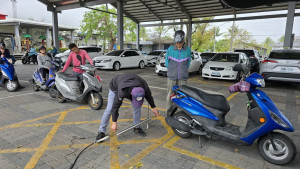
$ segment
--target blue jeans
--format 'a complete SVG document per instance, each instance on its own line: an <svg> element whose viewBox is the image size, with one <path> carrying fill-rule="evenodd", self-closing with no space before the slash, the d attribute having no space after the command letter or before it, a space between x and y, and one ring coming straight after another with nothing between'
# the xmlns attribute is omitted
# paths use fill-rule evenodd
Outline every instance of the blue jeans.
<svg viewBox="0 0 300 169"><path fill-rule="evenodd" d="M101 132L106 133L106 129L109 123L110 118L112 114L112 112L111 112L114 100L116 94L112 91L109 89L108 99L107 104L107 106L102 117L101 123L99 128L98 131ZM140 123L141 113L141 106L140 108L136 108L132 107L134 108L133 115L133 119L134 125Z"/></svg>

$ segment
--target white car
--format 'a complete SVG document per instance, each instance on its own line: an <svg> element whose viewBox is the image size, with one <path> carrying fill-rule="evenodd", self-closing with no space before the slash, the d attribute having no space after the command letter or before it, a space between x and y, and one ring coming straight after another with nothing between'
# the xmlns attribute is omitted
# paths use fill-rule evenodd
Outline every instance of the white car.
<svg viewBox="0 0 300 169"><path fill-rule="evenodd" d="M210 61L205 64L202 70L202 75L203 79L209 79L207 78L216 79L217 79L238 80L236 81L240 80L241 76L241 72L233 71L233 67L234 65L239 63L244 64L248 67L249 67L249 60L247 56L243 53L239 52L226 52L222 53L219 53L210 59Z"/></svg>
<svg viewBox="0 0 300 169"><path fill-rule="evenodd" d="M260 73L264 78L265 80L276 81L296 82L300 82L300 50L295 50L285 49L283 50L272 50L269 55L269 57L264 60L261 65L260 69Z"/></svg>
<svg viewBox="0 0 300 169"><path fill-rule="evenodd" d="M147 56L146 55L148 63L147 66L155 66L157 62L158 61L159 61L162 56L163 58L164 53L166 53L166 50L158 50L150 52Z"/></svg>
<svg viewBox="0 0 300 169"><path fill-rule="evenodd" d="M196 72L200 74L201 74L202 68L202 60L199 56L197 52L192 52L192 58L189 69L189 73ZM166 53L164 53L160 60L156 63L155 70L156 74L160 76L166 76L167 74L168 69L166 68L165 61L165 57Z"/></svg>
<svg viewBox="0 0 300 169"><path fill-rule="evenodd" d="M147 63L146 55L145 57L141 52L137 50L133 50L129 49L130 50L125 49L127 50L118 50L110 52L103 56L95 57L93 60L95 64L95 67L102 69L112 69L117 71L121 68L139 67L139 68L143 69Z"/></svg>
<svg viewBox="0 0 300 169"><path fill-rule="evenodd" d="M92 60L95 57L103 55L103 53L102 48L98 47L88 46L79 46L78 48L86 51L91 58ZM60 53L54 56L57 57L58 59L58 57L62 59L63 64L66 63L67 60L70 53L70 49L69 49L65 51L66 52Z"/></svg>

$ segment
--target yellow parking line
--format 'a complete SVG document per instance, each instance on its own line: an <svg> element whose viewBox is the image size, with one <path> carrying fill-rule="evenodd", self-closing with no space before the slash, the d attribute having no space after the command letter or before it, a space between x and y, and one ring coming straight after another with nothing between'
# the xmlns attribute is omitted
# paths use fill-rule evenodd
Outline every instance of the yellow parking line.
<svg viewBox="0 0 300 169"><path fill-rule="evenodd" d="M82 109L87 106L83 106L85 107L81 107L73 109L68 110L61 112L61 114L53 127L46 137L41 145L37 150L30 160L26 165L24 168L25 169L30 169L34 168L37 163L42 156L46 150L48 146L53 138L54 134L55 134L62 123L68 112L73 110Z"/></svg>
<svg viewBox="0 0 300 169"><path fill-rule="evenodd" d="M176 136L173 138L164 145L164 147L169 149L180 153L183 154L187 155L191 157L199 159L199 160L207 162L212 164L215 165L229 169L239 169L241 168L232 165L215 160L208 157L197 154L183 149L172 146L175 143L180 139L182 139L178 136Z"/></svg>
<svg viewBox="0 0 300 169"><path fill-rule="evenodd" d="M113 169L119 169L119 155L118 146L118 142L116 134L116 132L113 132L111 129L110 132L110 168ZM112 122L111 120L110 123L110 127L112 123Z"/></svg>

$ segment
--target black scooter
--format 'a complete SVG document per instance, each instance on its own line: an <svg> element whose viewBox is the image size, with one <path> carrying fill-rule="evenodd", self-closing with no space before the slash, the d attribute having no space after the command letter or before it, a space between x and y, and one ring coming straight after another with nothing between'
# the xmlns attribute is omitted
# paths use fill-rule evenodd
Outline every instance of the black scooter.
<svg viewBox="0 0 300 169"><path fill-rule="evenodd" d="M22 63L24 64L28 64L26 63L30 64L32 61L33 64L37 64L38 63L37 60L37 55L36 54L29 56L29 52L27 52L23 55L22 59Z"/></svg>

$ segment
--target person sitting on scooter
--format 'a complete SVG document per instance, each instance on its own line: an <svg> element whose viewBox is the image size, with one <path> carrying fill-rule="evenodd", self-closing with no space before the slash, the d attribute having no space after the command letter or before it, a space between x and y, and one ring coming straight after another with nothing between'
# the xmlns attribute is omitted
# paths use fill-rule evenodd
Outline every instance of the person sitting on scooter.
<svg viewBox="0 0 300 169"><path fill-rule="evenodd" d="M50 55L46 53L46 49L45 46L40 46L39 48L39 52L40 52L37 57L39 71L42 75L43 81L42 86L46 81L46 77L48 73L49 75L49 70L51 66L51 56L48 56Z"/></svg>
<svg viewBox="0 0 300 169"><path fill-rule="evenodd" d="M28 53L29 56L36 55L37 53L35 48L34 45L31 45L31 47Z"/></svg>
<svg viewBox="0 0 300 169"><path fill-rule="evenodd" d="M146 81L139 76L134 74L128 73L116 76L112 79L109 85L109 90L107 106L102 117L100 128L98 130L98 135L96 136L96 140L100 140L100 139L105 137L106 128L109 122L111 115L112 117L112 124L111 128L114 132L117 128L117 121L119 114L119 108L121 107L123 99L125 98L130 100L132 104L134 111L133 115L134 121L133 119L134 124L140 123L141 111L141 107L143 104L145 97L151 107L153 112L156 116L160 115L156 108L152 94L148 85ZM144 137L146 136L146 133L139 127L134 128L134 132Z"/></svg>
<svg viewBox="0 0 300 169"><path fill-rule="evenodd" d="M59 72L65 72L68 68L71 62L73 63L73 73L72 71L73 76L76 76L80 78L81 81L83 79L83 75L82 74L84 71L78 68L78 66L87 64L86 63L86 59L91 63L89 64L94 65L92 60L86 51L84 50L79 49L76 44L72 43L69 46L69 48L71 51L67 60L62 71Z"/></svg>
<svg viewBox="0 0 300 169"><path fill-rule="evenodd" d="M0 43L0 57L5 57L9 62L10 63L11 63L12 65L13 61L12 59L9 51L6 47L5 43L1 42L3 43Z"/></svg>

